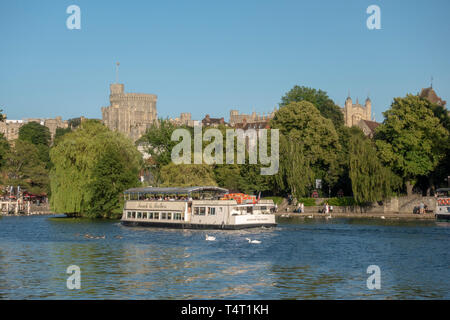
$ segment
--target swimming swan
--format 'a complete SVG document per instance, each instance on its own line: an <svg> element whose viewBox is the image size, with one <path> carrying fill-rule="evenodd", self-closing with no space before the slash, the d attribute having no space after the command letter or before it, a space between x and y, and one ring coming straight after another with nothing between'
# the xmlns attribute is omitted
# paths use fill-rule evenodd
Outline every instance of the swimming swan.
<svg viewBox="0 0 450 320"><path fill-rule="evenodd" d="M260 244L262 242L258 240L252 240L248 238L245 239L248 240L249 243L258 244Z"/></svg>
<svg viewBox="0 0 450 320"><path fill-rule="evenodd" d="M208 236L206 233L206 237L205 240L208 241L214 241L217 239L213 236Z"/></svg>

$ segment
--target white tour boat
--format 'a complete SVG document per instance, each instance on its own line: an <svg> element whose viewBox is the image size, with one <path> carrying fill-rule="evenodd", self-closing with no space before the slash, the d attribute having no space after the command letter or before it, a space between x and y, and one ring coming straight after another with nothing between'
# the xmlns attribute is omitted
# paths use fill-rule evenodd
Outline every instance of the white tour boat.
<svg viewBox="0 0 450 320"><path fill-rule="evenodd" d="M273 200L259 200L252 196L232 198L234 194L229 194L227 189L210 186L198 186L199 187L163 188L148 187L125 190L125 203L121 223L128 226L141 226L192 229L239 229L257 227L272 227L276 226Z"/></svg>
<svg viewBox="0 0 450 320"><path fill-rule="evenodd" d="M441 188L436 190L437 196L437 202L435 214L436 219L441 220L450 220L450 198L449 194L450 192L450 188Z"/></svg>

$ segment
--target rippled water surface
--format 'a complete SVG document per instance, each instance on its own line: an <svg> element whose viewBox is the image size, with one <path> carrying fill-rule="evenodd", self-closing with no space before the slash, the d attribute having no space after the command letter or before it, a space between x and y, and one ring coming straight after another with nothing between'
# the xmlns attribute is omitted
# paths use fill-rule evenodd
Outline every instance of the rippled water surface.
<svg viewBox="0 0 450 320"><path fill-rule="evenodd" d="M44 216L25 217L0 217L0 299L237 299L450 299L450 283L449 276L450 256L448 245L450 238L450 224L433 222L395 222L383 220L344 219L318 220L289 219L279 220L278 228L237 231L192 231L123 227L116 221L95 221ZM366 272L369 265L378 265L381 270L381 290L367 290L366 281L369 276ZM78 265L81 270L81 290L68 290L66 268L71 265ZM85 234L100 236L105 235L105 239L86 239ZM244 238L259 239L262 244L249 244ZM205 233L216 236L216 241L205 241Z"/></svg>

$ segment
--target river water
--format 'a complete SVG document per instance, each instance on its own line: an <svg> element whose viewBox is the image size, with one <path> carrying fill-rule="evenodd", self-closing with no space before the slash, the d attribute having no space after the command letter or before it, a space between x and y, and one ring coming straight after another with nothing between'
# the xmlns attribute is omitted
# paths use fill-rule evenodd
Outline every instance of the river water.
<svg viewBox="0 0 450 320"><path fill-rule="evenodd" d="M0 217L0 299L450 299L450 281L449 277L450 255L448 247L450 236L450 224L431 221L393 221L373 219L280 219L278 228L237 231L192 231L123 227L116 221L92 221L84 219L67 219L56 216ZM66 272L69 265L78 265L81 271L81 289L69 290L66 283L69 276ZM380 269L380 289L371 290L367 289L367 267L376 264ZM86 239L85 234L100 236L105 235L105 239ZM216 241L205 241L205 233L216 237ZM249 244L246 238L261 240L261 244Z"/></svg>

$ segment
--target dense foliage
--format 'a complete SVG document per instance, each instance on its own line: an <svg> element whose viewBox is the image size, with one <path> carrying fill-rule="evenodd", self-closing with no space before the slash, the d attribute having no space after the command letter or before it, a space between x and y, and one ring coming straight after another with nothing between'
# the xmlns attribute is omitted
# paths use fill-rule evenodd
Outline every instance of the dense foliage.
<svg viewBox="0 0 450 320"><path fill-rule="evenodd" d="M315 89L302 86L301 87L296 85L288 92L282 97L281 101L280 106L285 106L292 102L308 101L314 105L318 109L322 116L332 121L336 127L344 125L344 118L339 106L338 106L330 99L325 91Z"/></svg>
<svg viewBox="0 0 450 320"><path fill-rule="evenodd" d="M412 193L414 185L421 192L447 185L446 179L450 172L450 118L446 109L417 96L411 95L395 98L390 108L384 114L385 120L376 130L374 138L370 139L357 127L349 128L343 125L343 115L339 107L330 99L325 91L305 87L295 86L281 98L280 108L270 123L270 128L279 130L279 172L272 176L261 175L261 164L249 164L248 149L245 154L245 164L174 164L171 159L172 149L181 141L172 141L172 134L177 127L168 120L159 119L137 143L152 156L144 165L141 155L131 141L121 134L110 130L95 120L70 119L68 129L58 129L52 142L48 128L32 121L20 128L18 140L9 142L0 134L0 159L1 181L3 185L18 185L32 193L40 194L51 193L50 205L54 211L89 217L115 217L121 214L122 199L121 194L125 189L139 185L138 176L141 169L149 170L153 186L174 186L217 185L235 192L257 194L261 192L263 197L276 197L277 201L290 194L306 205L315 205L315 199L311 198L313 192L318 191L319 196L340 196L328 199L330 205L353 205L383 200L397 194ZM227 127L222 125L218 128L225 139ZM316 190L316 179L321 179L322 189ZM193 139L194 128L180 127L189 131ZM212 142L203 140L203 151ZM193 140L191 145L191 158L194 154ZM238 148L235 137L234 152ZM269 140L269 151L272 146Z"/></svg>
<svg viewBox="0 0 450 320"><path fill-rule="evenodd" d="M91 217L113 217L120 209L120 204L118 200L125 189L138 185L138 174L142 164L142 157L130 140L121 134L111 131L99 122L92 120L88 120L83 122L79 128L63 136L56 146L52 149L50 154L53 165L50 175L52 195L50 200L51 208L56 212L63 212L69 214Z"/></svg>
<svg viewBox="0 0 450 320"><path fill-rule="evenodd" d="M403 178L408 194L412 194L412 188L417 181L418 177L427 175L431 173L445 157L446 148L442 146L448 143L449 133L440 120L433 112L433 106L429 101L413 95L408 95L403 98L395 98L390 109L383 113L385 117L384 123L377 128L376 141L377 150L384 163L391 168L398 175Z"/></svg>
<svg viewBox="0 0 450 320"><path fill-rule="evenodd" d="M298 198L308 196L314 188L315 179L322 179L326 185L333 185L337 179L337 155L341 149L337 133L331 120L323 117L315 106L311 103L306 101L300 102L292 102L287 105L280 108L271 122L271 127L280 130L280 171L275 180L281 189L286 189Z"/></svg>

